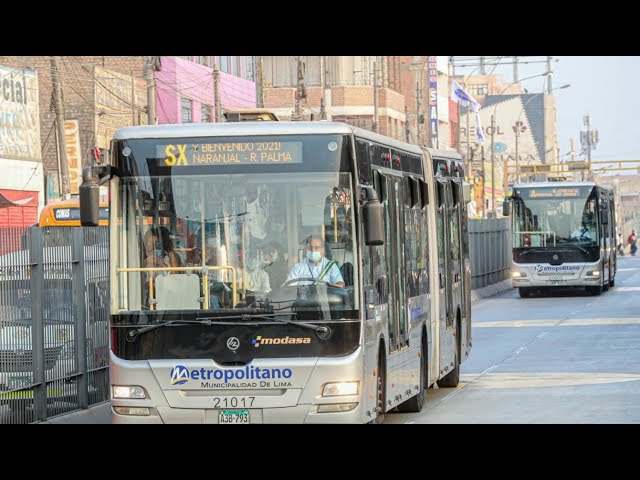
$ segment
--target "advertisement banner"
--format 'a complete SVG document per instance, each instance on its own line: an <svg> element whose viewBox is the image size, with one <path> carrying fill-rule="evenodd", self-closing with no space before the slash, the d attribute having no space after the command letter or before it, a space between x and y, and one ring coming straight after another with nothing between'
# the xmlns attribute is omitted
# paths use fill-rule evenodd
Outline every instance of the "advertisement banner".
<svg viewBox="0 0 640 480"><path fill-rule="evenodd" d="M0 66L0 158L41 162L41 153L38 86L37 74L31 71L14 69Z"/></svg>
<svg viewBox="0 0 640 480"><path fill-rule="evenodd" d="M68 163L70 194L79 194L79 187L82 180L82 167L81 152L79 130L79 124L78 120L65 120L64 125L66 151Z"/></svg>
<svg viewBox="0 0 640 480"><path fill-rule="evenodd" d="M428 81L429 85L428 96L428 105L431 147L434 148L438 148L438 85L437 56L428 56Z"/></svg>

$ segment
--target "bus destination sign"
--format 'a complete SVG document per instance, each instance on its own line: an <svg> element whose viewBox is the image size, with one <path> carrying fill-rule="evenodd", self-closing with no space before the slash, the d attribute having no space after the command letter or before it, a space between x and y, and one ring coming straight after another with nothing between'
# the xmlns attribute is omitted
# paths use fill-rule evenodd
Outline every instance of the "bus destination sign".
<svg viewBox="0 0 640 480"><path fill-rule="evenodd" d="M581 197L580 191L580 187L566 187L564 188L547 188L533 189L529 190L529 198L533 199L554 198L576 198Z"/></svg>
<svg viewBox="0 0 640 480"><path fill-rule="evenodd" d="M162 166L177 167L200 165L266 164L285 164L302 163L302 142L263 141L263 142L247 141L234 142L179 144L160 145L156 146L156 158L160 159Z"/></svg>

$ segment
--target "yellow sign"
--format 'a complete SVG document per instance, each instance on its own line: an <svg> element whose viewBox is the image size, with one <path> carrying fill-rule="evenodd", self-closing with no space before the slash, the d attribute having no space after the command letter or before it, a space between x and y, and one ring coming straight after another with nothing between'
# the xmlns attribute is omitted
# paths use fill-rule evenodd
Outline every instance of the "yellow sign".
<svg viewBox="0 0 640 480"><path fill-rule="evenodd" d="M206 165L255 164L283 164L302 163L302 142L288 142L273 141L269 142L234 142L157 145L156 155L164 166L174 167L183 166Z"/></svg>

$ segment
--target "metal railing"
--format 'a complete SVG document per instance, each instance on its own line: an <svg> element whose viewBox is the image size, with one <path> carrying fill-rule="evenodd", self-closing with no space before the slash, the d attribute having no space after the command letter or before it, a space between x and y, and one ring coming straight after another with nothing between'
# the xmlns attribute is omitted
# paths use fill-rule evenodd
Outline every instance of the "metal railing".
<svg viewBox="0 0 640 480"><path fill-rule="evenodd" d="M512 262L512 244L510 224L510 218L497 219L468 220L469 230L471 273L471 285L472 289L480 288L509 279Z"/></svg>
<svg viewBox="0 0 640 480"><path fill-rule="evenodd" d="M87 228L73 227L2 229L0 233L4 248L0 260L0 423L31 423L80 410L109 399L108 357L109 341L107 324L109 299L108 282L108 227Z"/></svg>

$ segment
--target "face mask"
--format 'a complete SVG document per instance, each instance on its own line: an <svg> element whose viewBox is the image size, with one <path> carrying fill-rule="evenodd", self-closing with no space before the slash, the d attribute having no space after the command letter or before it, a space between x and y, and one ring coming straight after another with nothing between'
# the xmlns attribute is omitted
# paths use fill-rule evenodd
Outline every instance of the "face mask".
<svg viewBox="0 0 640 480"><path fill-rule="evenodd" d="M153 254L154 256L159 257L163 257L163 250L161 249L155 248Z"/></svg>
<svg viewBox="0 0 640 480"><path fill-rule="evenodd" d="M322 256L320 252L316 251L308 251L306 254L307 257L311 262L316 263L320 260Z"/></svg>
<svg viewBox="0 0 640 480"><path fill-rule="evenodd" d="M272 262L269 263L271 263L276 261L278 257L278 254L276 253L271 253Z"/></svg>

